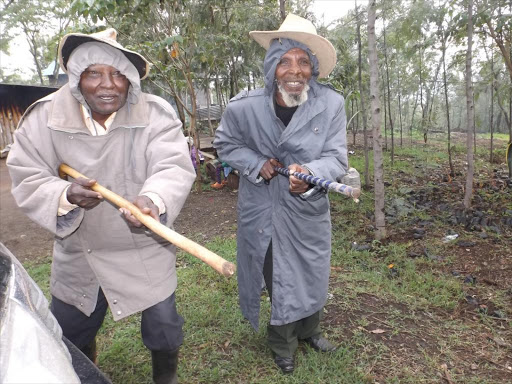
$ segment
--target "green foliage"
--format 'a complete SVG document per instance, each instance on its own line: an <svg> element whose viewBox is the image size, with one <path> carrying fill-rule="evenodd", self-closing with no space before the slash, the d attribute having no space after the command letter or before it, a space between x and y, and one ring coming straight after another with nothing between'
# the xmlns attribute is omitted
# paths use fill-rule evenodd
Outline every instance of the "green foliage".
<svg viewBox="0 0 512 384"><path fill-rule="evenodd" d="M15 1L2 2L2 9L0 13L0 22L3 26L2 35L0 39L0 50L8 54L10 41L16 36L23 34L28 42L30 52L36 65L36 70L38 77L38 81L42 86L46 82L41 73L51 62L57 60L57 46L60 39L68 30L72 23L69 8L69 1L65 0L53 0L49 1L35 0L19 0Z"/></svg>

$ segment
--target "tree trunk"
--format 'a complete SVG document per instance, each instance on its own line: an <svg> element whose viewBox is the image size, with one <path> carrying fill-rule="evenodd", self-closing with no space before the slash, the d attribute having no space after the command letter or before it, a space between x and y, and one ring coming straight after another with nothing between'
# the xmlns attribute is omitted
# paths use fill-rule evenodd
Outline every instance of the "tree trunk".
<svg viewBox="0 0 512 384"><path fill-rule="evenodd" d="M182 125L185 132L186 130L186 119L184 109L182 103L179 101L177 100L181 97L180 96L175 94L173 97L175 99L175 103L176 105L179 118L182 123Z"/></svg>
<svg viewBox="0 0 512 384"><path fill-rule="evenodd" d="M23 26L24 32L26 36L27 43L29 44L29 50L34 60L34 63L36 67L36 69L40 82L41 85L44 85L44 81L42 73L42 70L39 61L37 52L38 46L36 39L35 32L30 31L28 27L24 25Z"/></svg>
<svg viewBox="0 0 512 384"><path fill-rule="evenodd" d="M196 149L196 165L197 163L196 181L195 179L197 193L202 193L202 177L200 159L199 153L200 147L200 140L199 133L196 128L197 109L196 100L196 96L194 86L191 75L190 63L185 62L182 72L187 82L187 87L190 94L191 110L188 110L190 122L189 134L193 139L194 144Z"/></svg>
<svg viewBox="0 0 512 384"><path fill-rule="evenodd" d="M378 69L378 62L376 46L375 24L376 14L376 0L370 0L368 11L368 36L370 71L370 96L372 108L373 141L374 159L375 222L376 229L375 236L378 241L386 237L386 232L384 206L385 200L383 176L384 176L383 167L382 139L381 128L379 76Z"/></svg>
<svg viewBox="0 0 512 384"><path fill-rule="evenodd" d="M280 12L281 20L284 21L286 17L286 1L284 0L279 0L280 10Z"/></svg>
<svg viewBox="0 0 512 384"><path fill-rule="evenodd" d="M387 129L387 116L388 112L387 107L387 99L385 90L383 89L382 95L383 99L384 111L384 151L388 151ZM382 77L382 83L385 84L385 80L383 74Z"/></svg>
<svg viewBox="0 0 512 384"><path fill-rule="evenodd" d="M420 80L419 78L420 86L420 104L422 116L421 123L421 132L424 132L425 113L425 109L423 101L423 86L422 65L422 51L420 46L419 61L419 70ZM424 136L424 140L426 144L426 136Z"/></svg>
<svg viewBox="0 0 512 384"><path fill-rule="evenodd" d="M410 143L412 146L412 137L413 135L412 130L413 132L414 119L416 111L418 104L418 97L421 90L419 90L416 94L414 105L412 113L410 127L409 131L410 139Z"/></svg>
<svg viewBox="0 0 512 384"><path fill-rule="evenodd" d="M509 135L509 142L512 142L512 77L511 79L509 89L509 117L508 121Z"/></svg>
<svg viewBox="0 0 512 384"><path fill-rule="evenodd" d="M397 75L398 95L398 104L400 132L400 147L404 146L403 145L403 131L402 114L401 93L402 95L401 88L400 69L399 62L400 54L397 54ZM398 40L400 43L400 39L398 36Z"/></svg>
<svg viewBox="0 0 512 384"><path fill-rule="evenodd" d="M492 45L490 49L491 53L490 59L489 57L487 49L484 43L484 48L487 60L491 62L491 76L492 74L490 89L490 110L489 114L490 136L491 134L490 142L490 146L489 161L492 165L494 158L493 154L494 148L494 90L495 84L494 61L494 51Z"/></svg>
<svg viewBox="0 0 512 384"><path fill-rule="evenodd" d="M211 94L210 87L210 83L211 82L207 81L206 91L207 107L207 118L209 130L211 136L214 136L214 132L211 120L210 107L211 109L211 99L210 101Z"/></svg>
<svg viewBox="0 0 512 384"><path fill-rule="evenodd" d="M452 158L451 145L451 131L449 107L448 90L447 80L446 73L445 56L446 50L446 38L443 34L442 49L443 75L444 90L445 96L446 117L447 121L447 142L448 140L447 146L449 159L450 175L453 178L455 174L454 169ZM444 35L444 30L443 33Z"/></svg>
<svg viewBox="0 0 512 384"><path fill-rule="evenodd" d="M365 162L364 179L365 186L370 186L369 169L369 156L367 132L367 124L365 100L365 91L362 84L362 52L361 33L360 31L361 27L361 23L360 19L361 15L358 10L357 0L355 0L355 4L357 19L357 31L358 53L358 78L359 90L361 101L361 107L363 127L364 151Z"/></svg>
<svg viewBox="0 0 512 384"><path fill-rule="evenodd" d="M468 0L468 17L467 32L468 38L466 60L466 89L467 111L467 160L468 166L464 199L464 207L468 210L471 206L471 202L473 190L474 166L473 140L474 120L473 88L472 83L472 54L473 32L473 0Z"/></svg>
<svg viewBox="0 0 512 384"><path fill-rule="evenodd" d="M387 53L386 35L385 18L383 18L384 28L383 26L384 49L385 64L386 74L387 94L388 110L389 123L391 136L391 165L395 164L394 163L394 130L391 109L391 95L390 88L389 69Z"/></svg>
<svg viewBox="0 0 512 384"><path fill-rule="evenodd" d="M216 73L215 82L216 94L217 98L217 102L220 108L220 112L222 116L223 110L223 101L221 88L219 82L219 78L218 73Z"/></svg>

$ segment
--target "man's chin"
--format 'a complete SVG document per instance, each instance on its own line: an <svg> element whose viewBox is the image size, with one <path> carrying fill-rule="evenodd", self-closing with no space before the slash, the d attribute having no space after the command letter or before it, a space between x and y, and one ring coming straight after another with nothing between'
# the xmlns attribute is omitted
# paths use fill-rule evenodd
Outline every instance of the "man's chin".
<svg viewBox="0 0 512 384"><path fill-rule="evenodd" d="M308 93L309 87L307 84L298 92L295 88L292 92L288 92L286 88L278 84L278 92L280 92L283 101L287 107L295 107L300 105L306 102L308 98L307 91Z"/></svg>
<svg viewBox="0 0 512 384"><path fill-rule="evenodd" d="M294 97L299 97L303 91L304 89L304 85L300 86L302 87L297 87L289 88L285 86L284 85L283 89L289 96Z"/></svg>

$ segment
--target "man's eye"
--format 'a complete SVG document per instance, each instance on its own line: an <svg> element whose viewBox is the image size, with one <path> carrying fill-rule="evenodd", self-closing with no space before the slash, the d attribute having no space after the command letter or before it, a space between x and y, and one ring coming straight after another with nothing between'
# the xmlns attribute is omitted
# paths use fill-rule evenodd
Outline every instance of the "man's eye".
<svg viewBox="0 0 512 384"><path fill-rule="evenodd" d="M309 60L302 60L300 63L300 64L305 66L309 66L311 65Z"/></svg>
<svg viewBox="0 0 512 384"><path fill-rule="evenodd" d="M118 77L123 77L124 75L119 71L114 72L112 75Z"/></svg>

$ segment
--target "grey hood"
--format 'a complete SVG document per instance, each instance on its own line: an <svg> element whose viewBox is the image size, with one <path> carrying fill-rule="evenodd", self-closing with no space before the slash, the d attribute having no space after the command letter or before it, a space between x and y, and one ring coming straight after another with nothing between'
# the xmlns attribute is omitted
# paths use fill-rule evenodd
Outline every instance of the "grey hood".
<svg viewBox="0 0 512 384"><path fill-rule="evenodd" d="M130 84L129 92L127 102L132 105L137 103L141 92L140 81L140 77L138 71L128 58L119 50L107 44L98 42L88 42L82 44L73 51L67 63L70 90L73 96L86 108L90 109L85 100L79 88L80 76L89 66L96 64L109 65L117 69L129 80Z"/></svg>
<svg viewBox="0 0 512 384"><path fill-rule="evenodd" d="M265 94L270 95L273 93L275 84L275 76L276 68L281 58L285 53L294 48L299 48L307 52L313 65L312 72L312 77L309 83L311 87L315 84L319 73L319 63L316 57L306 45L291 39L282 38L280 39L276 39L272 41L264 59L265 89Z"/></svg>

